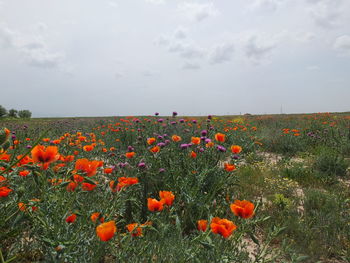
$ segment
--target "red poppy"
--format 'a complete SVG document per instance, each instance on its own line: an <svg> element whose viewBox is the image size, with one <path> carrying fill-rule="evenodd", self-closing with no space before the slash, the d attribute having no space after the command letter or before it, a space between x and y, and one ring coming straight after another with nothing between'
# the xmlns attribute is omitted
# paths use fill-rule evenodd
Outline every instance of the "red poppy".
<svg viewBox="0 0 350 263"><path fill-rule="evenodd" d="M22 170L24 171L20 171L19 174L20 176L25 177L31 172L27 170Z"/></svg>
<svg viewBox="0 0 350 263"><path fill-rule="evenodd" d="M13 190L5 186L1 187L0 188L0 197L7 197Z"/></svg>
<svg viewBox="0 0 350 263"><path fill-rule="evenodd" d="M151 145L156 142L156 139L154 138L148 138L147 140L147 144L150 145Z"/></svg>
<svg viewBox="0 0 350 263"><path fill-rule="evenodd" d="M194 144L199 145L201 141L200 137L191 137L191 142Z"/></svg>
<svg viewBox="0 0 350 263"><path fill-rule="evenodd" d="M133 237L140 236L142 236L142 228L138 226L138 223L131 223L133 224L128 224L126 227L128 231L129 232L130 232Z"/></svg>
<svg viewBox="0 0 350 263"><path fill-rule="evenodd" d="M173 134L172 139L174 142L178 142L182 140L180 136L176 135L174 135Z"/></svg>
<svg viewBox="0 0 350 263"><path fill-rule="evenodd" d="M50 163L58 160L60 156L58 152L58 150L57 146L47 146L45 149L45 146L41 145L36 145L31 151L32 158L35 163L39 163L43 165L43 169L47 169Z"/></svg>
<svg viewBox="0 0 350 263"><path fill-rule="evenodd" d="M251 218L254 214L254 204L246 200L241 201L236 199L234 203L230 205L231 210L235 215L246 219Z"/></svg>
<svg viewBox="0 0 350 263"><path fill-rule="evenodd" d="M86 173L86 175L90 177L96 174L98 166L100 165L100 162L95 160L91 161L88 161L90 160L83 158L85 159L78 159L75 164L75 171L81 171Z"/></svg>
<svg viewBox="0 0 350 263"><path fill-rule="evenodd" d="M237 154L241 152L242 151L242 147L237 145L232 145L231 148L232 153Z"/></svg>
<svg viewBox="0 0 350 263"><path fill-rule="evenodd" d="M205 232L207 228L208 221L203 219L199 220L197 222L197 228L200 232L201 231Z"/></svg>
<svg viewBox="0 0 350 263"><path fill-rule="evenodd" d="M155 146L149 150L153 153L158 153L160 151L160 147L159 146Z"/></svg>
<svg viewBox="0 0 350 263"><path fill-rule="evenodd" d="M74 223L75 219L76 221L77 215L75 214L73 214L69 216L64 220L68 223Z"/></svg>
<svg viewBox="0 0 350 263"><path fill-rule="evenodd" d="M218 134L215 134L215 139L219 142L225 142L225 134L220 133L216 133Z"/></svg>
<svg viewBox="0 0 350 263"><path fill-rule="evenodd" d="M233 232L237 227L233 222L227 219L221 219L218 217L216 217L212 219L210 226L213 233L222 235L224 238L228 238Z"/></svg>
<svg viewBox="0 0 350 263"><path fill-rule="evenodd" d="M164 207L163 206L163 201L159 201L155 199L149 198L146 200L148 201L147 205L149 210L153 212L156 211L162 211Z"/></svg>
<svg viewBox="0 0 350 263"><path fill-rule="evenodd" d="M134 157L136 153L134 152L128 152L126 153L125 154L126 158L130 159Z"/></svg>
<svg viewBox="0 0 350 263"><path fill-rule="evenodd" d="M162 202L167 205L170 206L173 204L175 198L175 194L174 196L173 192L169 191L161 191L160 190L159 195L161 199L161 203Z"/></svg>
<svg viewBox="0 0 350 263"><path fill-rule="evenodd" d="M234 164L224 163L224 169L228 172L234 171L236 168L236 166Z"/></svg>
<svg viewBox="0 0 350 263"><path fill-rule="evenodd" d="M95 189L97 185L96 184L92 184L88 183L84 182L86 183L82 183L82 189L85 191L91 191Z"/></svg>

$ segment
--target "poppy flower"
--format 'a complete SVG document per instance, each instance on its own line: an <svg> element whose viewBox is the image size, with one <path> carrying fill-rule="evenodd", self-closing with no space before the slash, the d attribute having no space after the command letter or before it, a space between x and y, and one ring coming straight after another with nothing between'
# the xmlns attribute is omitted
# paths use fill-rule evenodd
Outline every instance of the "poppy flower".
<svg viewBox="0 0 350 263"><path fill-rule="evenodd" d="M13 190L5 186L1 187L0 188L0 197L7 197Z"/></svg>
<svg viewBox="0 0 350 263"><path fill-rule="evenodd" d="M174 196L173 192L169 191L161 191L160 190L159 195L161 199L161 203L162 202L167 205L170 206L173 204L175 198L175 194Z"/></svg>
<svg viewBox="0 0 350 263"><path fill-rule="evenodd" d="M163 209L163 203L164 205L163 201L159 201L155 199L149 198L146 200L148 201L147 204L149 210L153 212L156 211L162 211Z"/></svg>
<svg viewBox="0 0 350 263"><path fill-rule="evenodd" d="M138 223L131 223L133 224L128 224L126 227L128 231L129 232L130 232L133 237L140 236L142 236L142 228L138 226Z"/></svg>
<svg viewBox="0 0 350 263"><path fill-rule="evenodd" d="M199 145L201 141L200 137L191 137L191 142L194 144Z"/></svg>
<svg viewBox="0 0 350 263"><path fill-rule="evenodd" d="M105 174L111 174L113 172L113 168L105 168L104 171Z"/></svg>
<svg viewBox="0 0 350 263"><path fill-rule="evenodd" d="M58 150L57 146L48 146L45 148L46 147L42 145L38 145L34 147L31 152L32 158L35 163L40 163L43 165L43 169L47 169L50 163L58 160L60 156L58 152Z"/></svg>
<svg viewBox="0 0 350 263"><path fill-rule="evenodd" d="M76 160L75 167L75 171L81 171L86 173L86 175L90 177L96 174L98 166L100 165L100 162L95 160L91 161L87 160L89 159L83 158L85 159L80 159Z"/></svg>
<svg viewBox="0 0 350 263"><path fill-rule="evenodd" d="M216 133L215 136L216 141L221 142L225 142L225 134L220 133Z"/></svg>
<svg viewBox="0 0 350 263"><path fill-rule="evenodd" d="M73 181L71 182L67 185L66 190L69 192L74 192L76 188L78 185L76 182Z"/></svg>
<svg viewBox="0 0 350 263"><path fill-rule="evenodd" d="M237 154L241 152L242 151L242 147L241 147L237 145L232 145L231 148L231 152L235 154Z"/></svg>
<svg viewBox="0 0 350 263"><path fill-rule="evenodd" d="M97 185L95 184L86 183L82 183L82 189L85 191L91 191L95 189Z"/></svg>
<svg viewBox="0 0 350 263"><path fill-rule="evenodd" d="M64 220L68 223L74 223L75 219L76 221L77 215L75 214L73 214L69 216Z"/></svg>
<svg viewBox="0 0 350 263"><path fill-rule="evenodd" d="M234 164L224 163L224 169L228 172L234 171L236 168L236 166Z"/></svg>
<svg viewBox="0 0 350 263"><path fill-rule="evenodd" d="M126 153L125 154L126 158L130 159L134 157L136 153L134 152L128 152Z"/></svg>
<svg viewBox="0 0 350 263"><path fill-rule="evenodd" d="M160 151L160 147L158 146L156 146L152 148L149 150L153 153L158 153Z"/></svg>
<svg viewBox="0 0 350 263"><path fill-rule="evenodd" d="M224 238L228 238L233 232L237 227L233 222L227 219L222 219L218 217L216 217L212 219L210 226L213 233L222 235Z"/></svg>
<svg viewBox="0 0 350 263"><path fill-rule="evenodd" d="M22 170L24 171L20 171L19 174L20 176L25 177L31 172L27 170Z"/></svg>
<svg viewBox="0 0 350 263"><path fill-rule="evenodd" d="M9 162L11 157L11 155L4 153L0 153L0 160L2 161Z"/></svg>
<svg viewBox="0 0 350 263"><path fill-rule="evenodd" d="M147 140L147 144L150 145L154 144L156 142L156 138L151 137L153 138L148 138Z"/></svg>
<svg viewBox="0 0 350 263"><path fill-rule="evenodd" d="M98 237L99 237L101 241L107 241L111 239L114 235L117 230L115 223L115 221L110 221L101 224L96 227L96 233Z"/></svg>
<svg viewBox="0 0 350 263"><path fill-rule="evenodd" d="M19 210L23 212L25 211L27 207L26 206L23 202L19 202L18 205Z"/></svg>
<svg viewBox="0 0 350 263"><path fill-rule="evenodd" d="M113 180L109 182L109 185L112 191L113 192L120 191L122 188L139 183L139 181L137 177L121 177L119 178L118 179L118 183L119 184L115 185L115 181L113 181Z"/></svg>
<svg viewBox="0 0 350 263"><path fill-rule="evenodd" d="M236 199L234 203L230 205L231 210L235 215L245 219L251 218L254 214L254 204L246 200L241 201Z"/></svg>
<svg viewBox="0 0 350 263"><path fill-rule="evenodd" d="M85 145L84 147L83 145L83 150L87 152L89 152L93 150L94 148L94 146L90 145Z"/></svg>
<svg viewBox="0 0 350 263"><path fill-rule="evenodd" d="M172 139L174 142L178 142L182 140L182 138L181 137L177 135L173 135L172 138Z"/></svg>
<svg viewBox="0 0 350 263"><path fill-rule="evenodd" d="M203 219L199 220L197 222L197 228L200 232L201 231L205 232L207 228L208 221Z"/></svg>
<svg viewBox="0 0 350 263"><path fill-rule="evenodd" d="M102 214L98 212L93 213L90 217L91 221L95 223L96 223L97 219L100 219L98 220L102 223L104 222L104 218L100 215Z"/></svg>

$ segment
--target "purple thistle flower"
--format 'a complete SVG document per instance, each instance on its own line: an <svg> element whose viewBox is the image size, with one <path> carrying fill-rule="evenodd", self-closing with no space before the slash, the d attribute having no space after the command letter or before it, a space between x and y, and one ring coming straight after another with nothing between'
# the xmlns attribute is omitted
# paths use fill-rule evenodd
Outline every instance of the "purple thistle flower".
<svg viewBox="0 0 350 263"><path fill-rule="evenodd" d="M226 148L220 145L218 145L217 148L220 152L226 152Z"/></svg>
<svg viewBox="0 0 350 263"><path fill-rule="evenodd" d="M202 130L201 133L202 136L207 136L207 132L208 134L207 130Z"/></svg>

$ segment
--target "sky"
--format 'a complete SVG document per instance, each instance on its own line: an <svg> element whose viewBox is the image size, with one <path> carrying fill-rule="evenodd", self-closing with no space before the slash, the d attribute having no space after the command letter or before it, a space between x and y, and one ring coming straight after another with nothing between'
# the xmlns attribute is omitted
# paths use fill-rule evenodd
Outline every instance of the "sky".
<svg viewBox="0 0 350 263"><path fill-rule="evenodd" d="M269 114L274 113L337 112L350 111L350 0L129 0L0 0L0 104L8 109L28 109L37 117L96 116L153 115L155 111L167 116L176 111L181 115Z"/></svg>

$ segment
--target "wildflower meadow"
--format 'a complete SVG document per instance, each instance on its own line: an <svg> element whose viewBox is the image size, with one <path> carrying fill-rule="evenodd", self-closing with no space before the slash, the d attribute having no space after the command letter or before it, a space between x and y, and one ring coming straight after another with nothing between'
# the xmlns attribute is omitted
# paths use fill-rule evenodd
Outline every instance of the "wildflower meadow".
<svg viewBox="0 0 350 263"><path fill-rule="evenodd" d="M170 116L137 116L97 118L22 119L0 120L0 262L233 262L261 263L268 262L350 262L350 176L349 172L350 144L350 114L260 115L181 117L175 112Z"/></svg>

